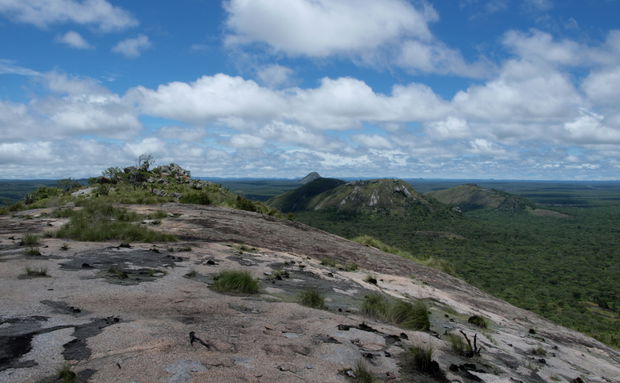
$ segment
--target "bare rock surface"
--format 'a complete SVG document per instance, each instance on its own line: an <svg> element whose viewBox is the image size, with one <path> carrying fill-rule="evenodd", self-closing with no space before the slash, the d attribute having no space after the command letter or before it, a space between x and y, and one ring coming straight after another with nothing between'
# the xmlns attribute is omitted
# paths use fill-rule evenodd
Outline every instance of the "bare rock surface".
<svg viewBox="0 0 620 383"><path fill-rule="evenodd" d="M33 211L26 216L0 216L0 382L52 382L57 370L67 362L81 382L350 382L357 362L362 360L378 381L433 381L430 377L410 375L399 356L412 345L433 346L433 355L449 382L570 382L579 377L583 382L620 383L620 353L591 338L554 324L530 312L516 308L444 273L291 221L238 210L169 203L161 206L129 206L137 212L164 210L171 215L155 228L178 235L180 242L161 244L133 244L121 247L118 242L87 243L48 238L41 239L40 256L27 256L19 243L23 234L51 230L63 223ZM375 290L405 300L424 299L430 308L431 330L426 332L408 330L360 316L359 307L364 297ZM259 295L223 295L208 288L217 272L231 269L246 270L262 281ZM480 355L467 358L452 351L447 333L459 334L461 330L482 347ZM310 286L320 291L326 298L326 310L313 309L297 304L297 294ZM355 263L359 270L349 271L320 265L321 258L331 258L344 265ZM21 277L26 267L46 268L48 277L26 279ZM471 315L481 315L490 322L486 330L467 323ZM369 274L376 278L377 285L365 281ZM276 279L277 269L286 276Z"/></svg>

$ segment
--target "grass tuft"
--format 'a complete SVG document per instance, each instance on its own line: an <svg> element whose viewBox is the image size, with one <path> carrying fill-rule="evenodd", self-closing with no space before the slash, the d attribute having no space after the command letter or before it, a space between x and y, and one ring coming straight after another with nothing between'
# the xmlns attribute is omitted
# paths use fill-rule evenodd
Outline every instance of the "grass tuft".
<svg viewBox="0 0 620 383"><path fill-rule="evenodd" d="M441 380L446 379L438 363L432 359L433 350L431 346L424 346L422 347L414 345L405 352L403 356L405 363L405 368L410 371L418 372Z"/></svg>
<svg viewBox="0 0 620 383"><path fill-rule="evenodd" d="M546 356L547 354L546 350L540 346L536 348L532 348L530 351L531 354L538 356Z"/></svg>
<svg viewBox="0 0 620 383"><path fill-rule="evenodd" d="M337 264L335 260L331 258L322 258L320 264L324 266L335 267L337 266Z"/></svg>
<svg viewBox="0 0 620 383"><path fill-rule="evenodd" d="M164 211L160 210L156 211L156 212L148 214L148 218L151 219L156 219L154 220L162 219L168 217L168 213Z"/></svg>
<svg viewBox="0 0 620 383"><path fill-rule="evenodd" d="M472 351L470 347L466 344L462 336L455 334L448 334L448 340L450 344L452 351L456 354L460 356L466 355L468 353Z"/></svg>
<svg viewBox="0 0 620 383"><path fill-rule="evenodd" d="M430 322L428 314L428 309L424 303L420 301L416 301L414 304L404 301L397 301L392 303L388 312L388 321L409 329L428 331L430 328Z"/></svg>
<svg viewBox="0 0 620 383"><path fill-rule="evenodd" d="M63 367L58 370L56 375L58 380L63 383L72 383L77 382L77 375L72 370L70 365L68 364L64 364Z"/></svg>
<svg viewBox="0 0 620 383"><path fill-rule="evenodd" d="M26 276L35 278L38 277L48 277L47 268L42 267L38 267L34 268L26 267L25 270L25 274Z"/></svg>
<svg viewBox="0 0 620 383"><path fill-rule="evenodd" d="M487 320L483 317L479 315L474 315L468 318L468 323L469 323L481 328L487 328L488 326Z"/></svg>
<svg viewBox="0 0 620 383"><path fill-rule="evenodd" d="M111 266L108 270L108 272L111 276L122 280L127 279L129 278L128 274L123 270L117 266Z"/></svg>
<svg viewBox="0 0 620 383"><path fill-rule="evenodd" d="M370 318L383 320L388 312L389 306L389 302L381 294L377 293L371 293L365 297L360 309L362 314Z"/></svg>
<svg viewBox="0 0 620 383"><path fill-rule="evenodd" d="M359 383L372 383L376 382L373 376L367 368L365 364L362 360L358 360L355 367L354 372L355 377L352 382Z"/></svg>
<svg viewBox="0 0 620 383"><path fill-rule="evenodd" d="M174 241L175 237L169 234L153 231L133 223L143 218L141 215L128 211L125 209L115 207L111 204L96 200L85 202L81 210L73 211L69 222L65 225L56 233L56 237L61 238L67 238L82 241L99 241L114 240L148 242L157 242Z"/></svg>
<svg viewBox="0 0 620 383"><path fill-rule="evenodd" d="M40 256L42 255L38 247L30 247L24 251L25 255L32 256Z"/></svg>
<svg viewBox="0 0 620 383"><path fill-rule="evenodd" d="M251 294L255 294L259 292L259 280L252 278L250 272L234 270L226 270L217 274L214 278L214 282L211 287L214 290L220 292Z"/></svg>
<svg viewBox="0 0 620 383"><path fill-rule="evenodd" d="M390 300L378 293L372 293L365 297L360 309L362 314L371 318L380 320L395 324L404 328L423 331L430 330L430 322L427 307L423 302L419 301L412 303L399 300Z"/></svg>
<svg viewBox="0 0 620 383"><path fill-rule="evenodd" d="M272 280L281 280L285 278L290 278L290 275L288 271L280 269L279 269L271 272L267 279Z"/></svg>
<svg viewBox="0 0 620 383"><path fill-rule="evenodd" d="M325 300L319 291L315 288L309 288L300 292L298 296L299 301L302 305L310 307L319 309L324 308L324 304Z"/></svg>
<svg viewBox="0 0 620 383"><path fill-rule="evenodd" d="M32 247L36 246L40 244L39 238L37 235L29 234L25 234L22 239L20 243L23 246L28 246Z"/></svg>
<svg viewBox="0 0 620 383"><path fill-rule="evenodd" d="M348 272L352 272L357 270L358 269L358 265L355 263L348 263L343 266L343 270Z"/></svg>
<svg viewBox="0 0 620 383"><path fill-rule="evenodd" d="M193 269L191 270L187 273L186 272L185 277L189 278L193 278L197 276L198 274L196 270Z"/></svg>

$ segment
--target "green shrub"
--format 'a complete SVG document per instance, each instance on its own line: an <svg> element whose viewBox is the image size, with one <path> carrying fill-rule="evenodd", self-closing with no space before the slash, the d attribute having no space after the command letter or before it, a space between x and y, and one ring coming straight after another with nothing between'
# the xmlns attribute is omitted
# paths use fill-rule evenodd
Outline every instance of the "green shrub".
<svg viewBox="0 0 620 383"><path fill-rule="evenodd" d="M148 217L151 219L161 219L166 218L168 217L168 213L164 211L160 210L157 211L149 214Z"/></svg>
<svg viewBox="0 0 620 383"><path fill-rule="evenodd" d="M213 203L206 192L193 191L184 194L179 200L179 202L189 204L211 205Z"/></svg>
<svg viewBox="0 0 620 383"><path fill-rule="evenodd" d="M95 187L94 192L96 196L107 196L109 195L111 190L111 186L107 184L100 184Z"/></svg>
<svg viewBox="0 0 620 383"><path fill-rule="evenodd" d="M468 318L468 323L469 323L481 328L487 328L488 326L487 322L485 318L479 315L474 315Z"/></svg>
<svg viewBox="0 0 620 383"><path fill-rule="evenodd" d="M60 196L64 191L60 189L55 187L39 187L32 192L27 194L24 199L25 204L29 205L41 200L49 198L54 197Z"/></svg>
<svg viewBox="0 0 620 383"><path fill-rule="evenodd" d="M432 257L430 257L424 260L418 260L418 262L423 264L429 267L434 268L452 276L458 276L456 270L452 264L448 260Z"/></svg>
<svg viewBox="0 0 620 383"><path fill-rule="evenodd" d="M358 265L355 263L348 263L343 266L344 271L352 272L357 270L358 269Z"/></svg>
<svg viewBox="0 0 620 383"><path fill-rule="evenodd" d="M546 350L540 346L536 348L532 348L530 351L531 354L538 356L546 356L547 354Z"/></svg>
<svg viewBox="0 0 620 383"><path fill-rule="evenodd" d="M252 212L254 212L258 211L256 204L252 201L248 199L241 196L237 196L236 199L235 206L237 209L244 210Z"/></svg>
<svg viewBox="0 0 620 383"><path fill-rule="evenodd" d="M355 367L354 372L355 377L353 379L353 383L372 383L376 382L373 376L368 370L365 364L362 360L358 360Z"/></svg>
<svg viewBox="0 0 620 383"><path fill-rule="evenodd" d="M411 254L396 247L388 245L381 241L371 236L367 235L361 235L363 236L358 236L351 239L353 241L369 247L373 247L384 252L391 253L397 255L404 256L402 257L414 258Z"/></svg>
<svg viewBox="0 0 620 383"><path fill-rule="evenodd" d="M300 292L298 296L299 301L302 305L310 307L319 309L324 307L324 303L325 299L321 294L316 288L309 288Z"/></svg>
<svg viewBox="0 0 620 383"><path fill-rule="evenodd" d="M214 282L211 286L212 289L219 292L225 292L249 294L255 294L259 292L259 281L253 278L248 271L226 270L221 272L214 277Z"/></svg>
<svg viewBox="0 0 620 383"><path fill-rule="evenodd" d="M69 218L74 214L73 209L69 208L58 208L53 211L51 215L55 218Z"/></svg>
<svg viewBox="0 0 620 383"><path fill-rule="evenodd" d="M81 183L75 180L70 178L65 178L67 179L61 179L56 182L57 188L61 189L61 190L66 192L71 191L78 189L82 187Z"/></svg>
<svg viewBox="0 0 620 383"><path fill-rule="evenodd" d="M25 209L25 206L23 202L18 202L12 205L11 205L7 208L9 212L13 212L20 211Z"/></svg>
<svg viewBox="0 0 620 383"><path fill-rule="evenodd" d="M38 236L29 233L24 235L20 243L20 245L25 246L36 246L40 244Z"/></svg>
<svg viewBox="0 0 620 383"><path fill-rule="evenodd" d="M324 266L335 267L337 266L337 264L335 260L331 258L322 258L320 264Z"/></svg>

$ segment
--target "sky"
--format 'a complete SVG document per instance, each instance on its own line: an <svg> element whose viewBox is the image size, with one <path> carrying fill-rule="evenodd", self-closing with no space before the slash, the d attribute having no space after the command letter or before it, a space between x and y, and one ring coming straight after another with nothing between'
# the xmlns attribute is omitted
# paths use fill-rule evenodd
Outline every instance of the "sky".
<svg viewBox="0 0 620 383"><path fill-rule="evenodd" d="M592 180L620 180L620 0L124 0L0 0L0 179L77 178L100 175L106 167L134 165L141 154L151 154L157 164L178 163L195 176L293 178L315 171L326 177L361 177Z"/></svg>

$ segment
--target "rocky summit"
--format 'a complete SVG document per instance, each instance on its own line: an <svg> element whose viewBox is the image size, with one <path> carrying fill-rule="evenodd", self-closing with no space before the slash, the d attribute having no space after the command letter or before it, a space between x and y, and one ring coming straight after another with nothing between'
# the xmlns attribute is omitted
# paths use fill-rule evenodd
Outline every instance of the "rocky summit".
<svg viewBox="0 0 620 383"><path fill-rule="evenodd" d="M506 211L516 211L530 209L534 209L534 204L526 199L513 194L508 193L493 189L483 188L475 184L466 184L448 189L435 191L427 193L427 195L443 203L459 209L463 211L481 209L492 209Z"/></svg>
<svg viewBox="0 0 620 383"><path fill-rule="evenodd" d="M532 313L507 304L451 276L406 259L355 243L304 225L260 213L220 207L175 203L152 205L126 205L128 215L159 216L132 224L172 236L164 242L77 241L50 235L68 222L66 210L39 208L0 217L0 382L363 382L582 382L611 383L620 381L620 353L591 338L552 323Z"/></svg>
<svg viewBox="0 0 620 383"><path fill-rule="evenodd" d="M318 179L322 177L316 172L311 172L299 181L300 184L306 184Z"/></svg>
<svg viewBox="0 0 620 383"><path fill-rule="evenodd" d="M396 216L409 215L431 215L448 210L443 206L419 193L407 182L397 179L378 179L347 182L335 179L325 178L320 178L291 191L282 194L270 200L268 204L285 212L290 211L335 211L353 214L370 214L379 213Z"/></svg>

